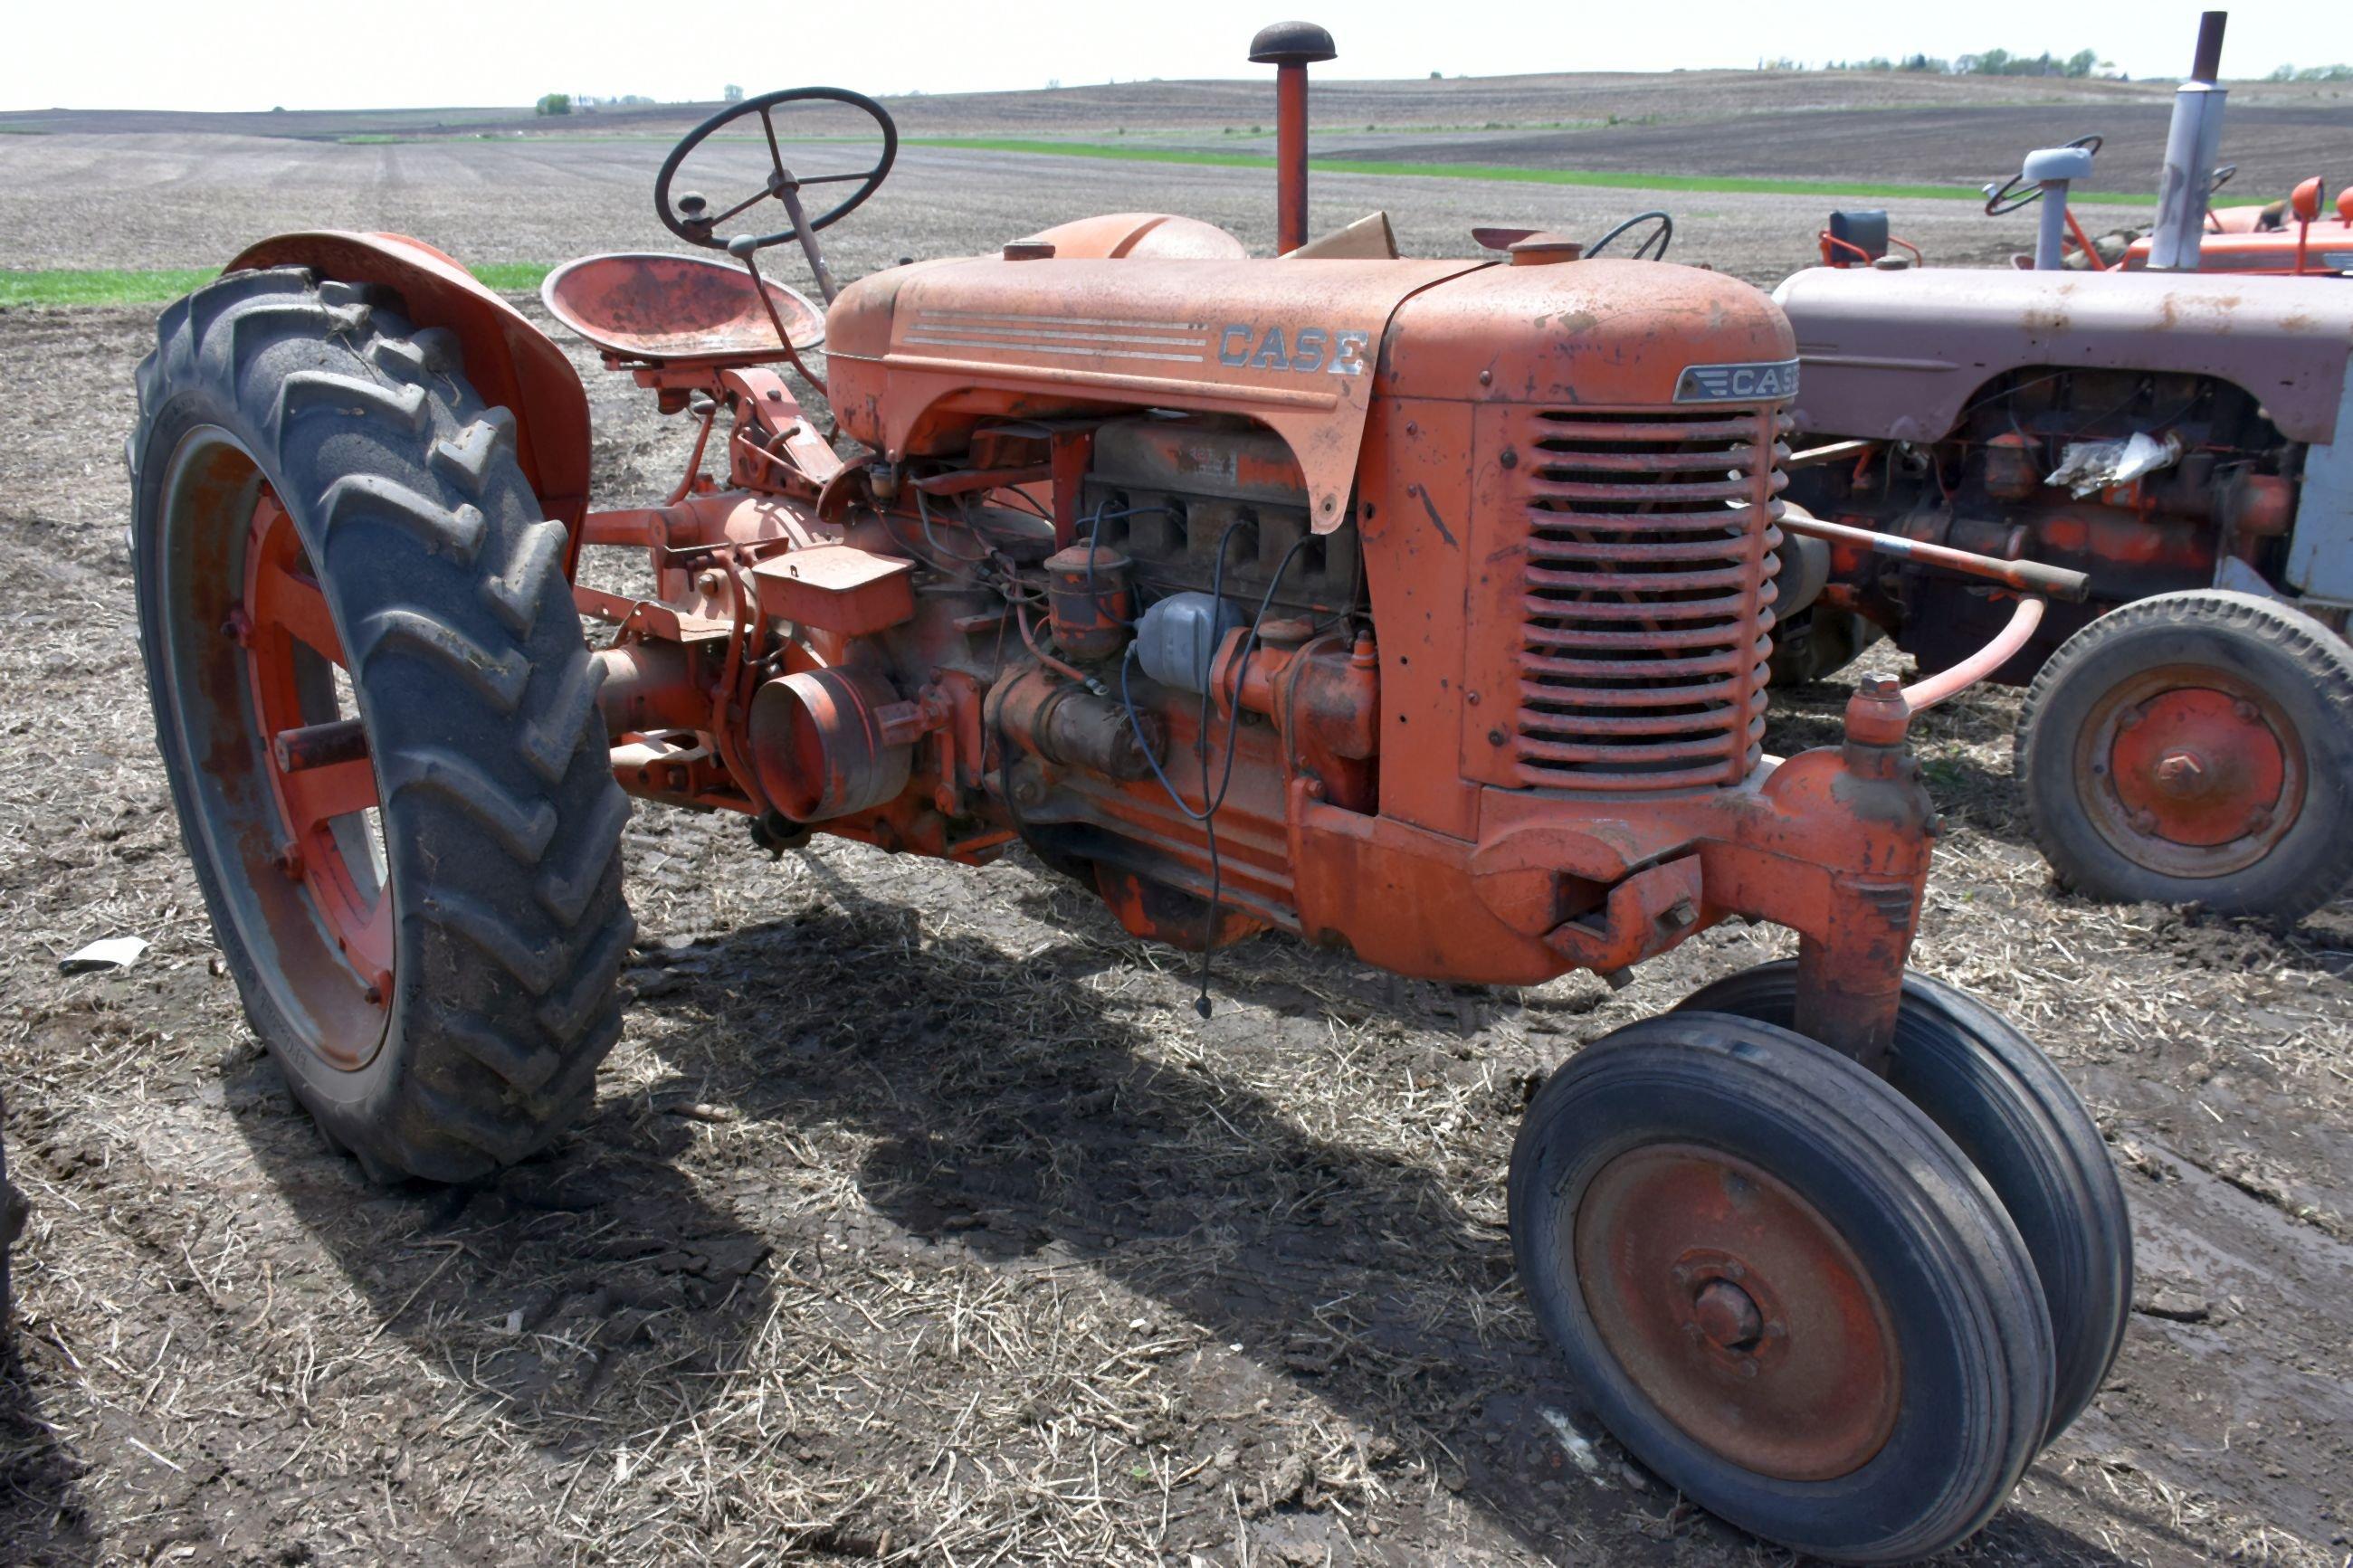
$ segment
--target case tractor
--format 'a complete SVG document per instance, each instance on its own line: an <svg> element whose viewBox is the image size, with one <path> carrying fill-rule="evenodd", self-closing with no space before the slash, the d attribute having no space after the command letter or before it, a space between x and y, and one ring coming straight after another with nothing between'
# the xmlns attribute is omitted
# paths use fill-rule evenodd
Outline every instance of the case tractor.
<svg viewBox="0 0 2353 1568"><path fill-rule="evenodd" d="M1775 678L1798 682L1831 673L1883 630L1924 667L2031 686L2017 728L2017 768L2039 845L2063 881L2095 898L2182 903L2292 923L2353 883L2353 653L2344 640L2353 586L2353 288L2338 278L2247 276L2242 238L2210 235L2212 161L2225 95L2216 84L2222 16L2209 12L2193 75L2179 90L2156 229L2137 246L2159 264L2097 271L2066 268L2065 185L2086 172L2097 142L2035 153L1988 210L2041 197L2042 231L2033 269L1923 268L1896 260L1808 268L1774 293L1794 327L1800 366L1788 501L1820 521L1784 519L1799 569L1785 571ZM1824 235L1826 257L1885 252L1884 215L1842 214ZM2296 255L2332 255L2315 228L2318 182L2297 187L2301 233L2272 236ZM2015 592L2040 584L2050 589L2047 614ZM2052 589L2052 569L2079 574L2081 584Z"/></svg>
<svg viewBox="0 0 2353 1568"><path fill-rule="evenodd" d="M1841 1562L1908 1561L1967 1536L2092 1397L2115 1354L2130 1302L2130 1232L2094 1122L2039 1049L1986 1005L1906 969L1938 821L1905 742L1920 690L1869 682L1849 704L1841 742L1781 760L1762 750L1797 344L1782 310L1732 279L1519 231L1485 256L1400 258L1378 218L1306 238L1306 66L1334 54L1322 28L1285 23L1252 45L1277 69L1281 255L1180 216L1113 214L838 283L818 241L886 179L897 143L888 113L855 92L803 88L734 103L685 136L656 180L659 221L694 253L596 256L548 278L549 310L693 432L693 456L667 497L592 510L586 401L565 353L444 254L401 236L316 232L264 240L161 318L130 442L138 607L159 739L191 859L252 1024L329 1138L378 1175L468 1183L541 1151L582 1110L621 1027L619 976L633 939L619 847L634 800L740 819L747 855L834 837L977 866L1015 849L1093 889L1131 932L1208 952L1268 929L1411 976L1509 986L1627 969L1732 918L1790 927L1798 956L1742 973L1581 1050L1534 1095L1507 1173L1513 1245L1534 1308L1601 1421L1672 1486L1753 1533ZM872 117L875 157L853 174L819 174L776 122L812 100ZM761 175L716 197L685 188L715 138L762 151ZM631 595L581 580L584 552L632 551L645 567ZM821 304L775 282L762 260L789 244L806 256Z"/></svg>

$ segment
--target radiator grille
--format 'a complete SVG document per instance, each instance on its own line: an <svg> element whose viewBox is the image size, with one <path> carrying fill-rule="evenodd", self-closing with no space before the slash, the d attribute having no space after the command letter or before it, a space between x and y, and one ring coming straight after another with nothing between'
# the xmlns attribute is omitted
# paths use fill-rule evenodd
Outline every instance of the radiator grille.
<svg viewBox="0 0 2353 1568"><path fill-rule="evenodd" d="M1528 531L1520 649L1517 774L1524 786L1609 791L1657 791L1735 784L1746 776L1761 754L1779 513L1781 416L1770 409L1577 411L1529 411L1517 433L1512 473Z"/></svg>

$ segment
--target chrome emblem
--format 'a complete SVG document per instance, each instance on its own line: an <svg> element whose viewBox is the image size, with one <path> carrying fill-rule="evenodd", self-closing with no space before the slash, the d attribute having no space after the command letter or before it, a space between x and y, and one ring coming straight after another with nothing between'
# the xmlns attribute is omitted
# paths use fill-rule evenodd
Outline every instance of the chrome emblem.
<svg viewBox="0 0 2353 1568"><path fill-rule="evenodd" d="M1799 386L1799 361L1687 366L1679 379L1673 400L1676 404L1739 403L1794 398Z"/></svg>

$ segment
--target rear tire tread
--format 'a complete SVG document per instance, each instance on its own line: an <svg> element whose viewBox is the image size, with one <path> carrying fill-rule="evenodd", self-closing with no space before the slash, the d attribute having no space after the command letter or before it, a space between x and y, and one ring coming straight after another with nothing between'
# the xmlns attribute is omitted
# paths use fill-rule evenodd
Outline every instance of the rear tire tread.
<svg viewBox="0 0 2353 1568"><path fill-rule="evenodd" d="M285 1022L211 900L256 1025L332 1142L353 1152L371 1175L468 1180L530 1156L593 1100L596 1067L620 1037L619 973L636 931L622 897L618 847L630 805L605 767L596 706L597 673L569 610L562 524L547 522L517 463L512 416L486 406L462 378L457 338L444 329L411 329L391 295L372 286L318 282L299 268L231 274L162 313L157 351L139 367L141 421L129 445L145 531L154 532L148 468L169 461L157 429L217 426L248 448L298 522L343 635L381 784L380 805L399 905L394 1021L382 1048L384 1075L361 1090L314 1058ZM186 834L204 880L244 872L204 864L199 834Z"/></svg>

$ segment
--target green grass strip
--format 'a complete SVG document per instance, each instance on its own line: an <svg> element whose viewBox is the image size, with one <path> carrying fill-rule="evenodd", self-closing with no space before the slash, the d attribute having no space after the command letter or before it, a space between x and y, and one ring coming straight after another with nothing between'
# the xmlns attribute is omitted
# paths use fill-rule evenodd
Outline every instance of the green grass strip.
<svg viewBox="0 0 2353 1568"><path fill-rule="evenodd" d="M158 304L175 300L218 276L217 268L168 269L0 269L0 308ZM487 264L472 269L475 277L492 289L505 291L534 291L552 268L539 263Z"/></svg>
<svg viewBox="0 0 2353 1568"><path fill-rule="evenodd" d="M166 302L186 293L217 275L217 269L85 270L47 269L43 270L0 270L0 307L107 305Z"/></svg>
<svg viewBox="0 0 2353 1568"><path fill-rule="evenodd" d="M1962 186L1550 169L1473 163L1424 163L1390 161L1314 158L1311 168L1331 174L1460 179L1599 188L1897 199L1931 199L1983 203L1982 191ZM1204 166L1273 169L1276 160L1268 154L1134 146L1114 146L1022 139L1017 138L909 138L909 144L930 147ZM2076 192L2071 198L2075 205L2151 205L2156 197L2131 194Z"/></svg>

